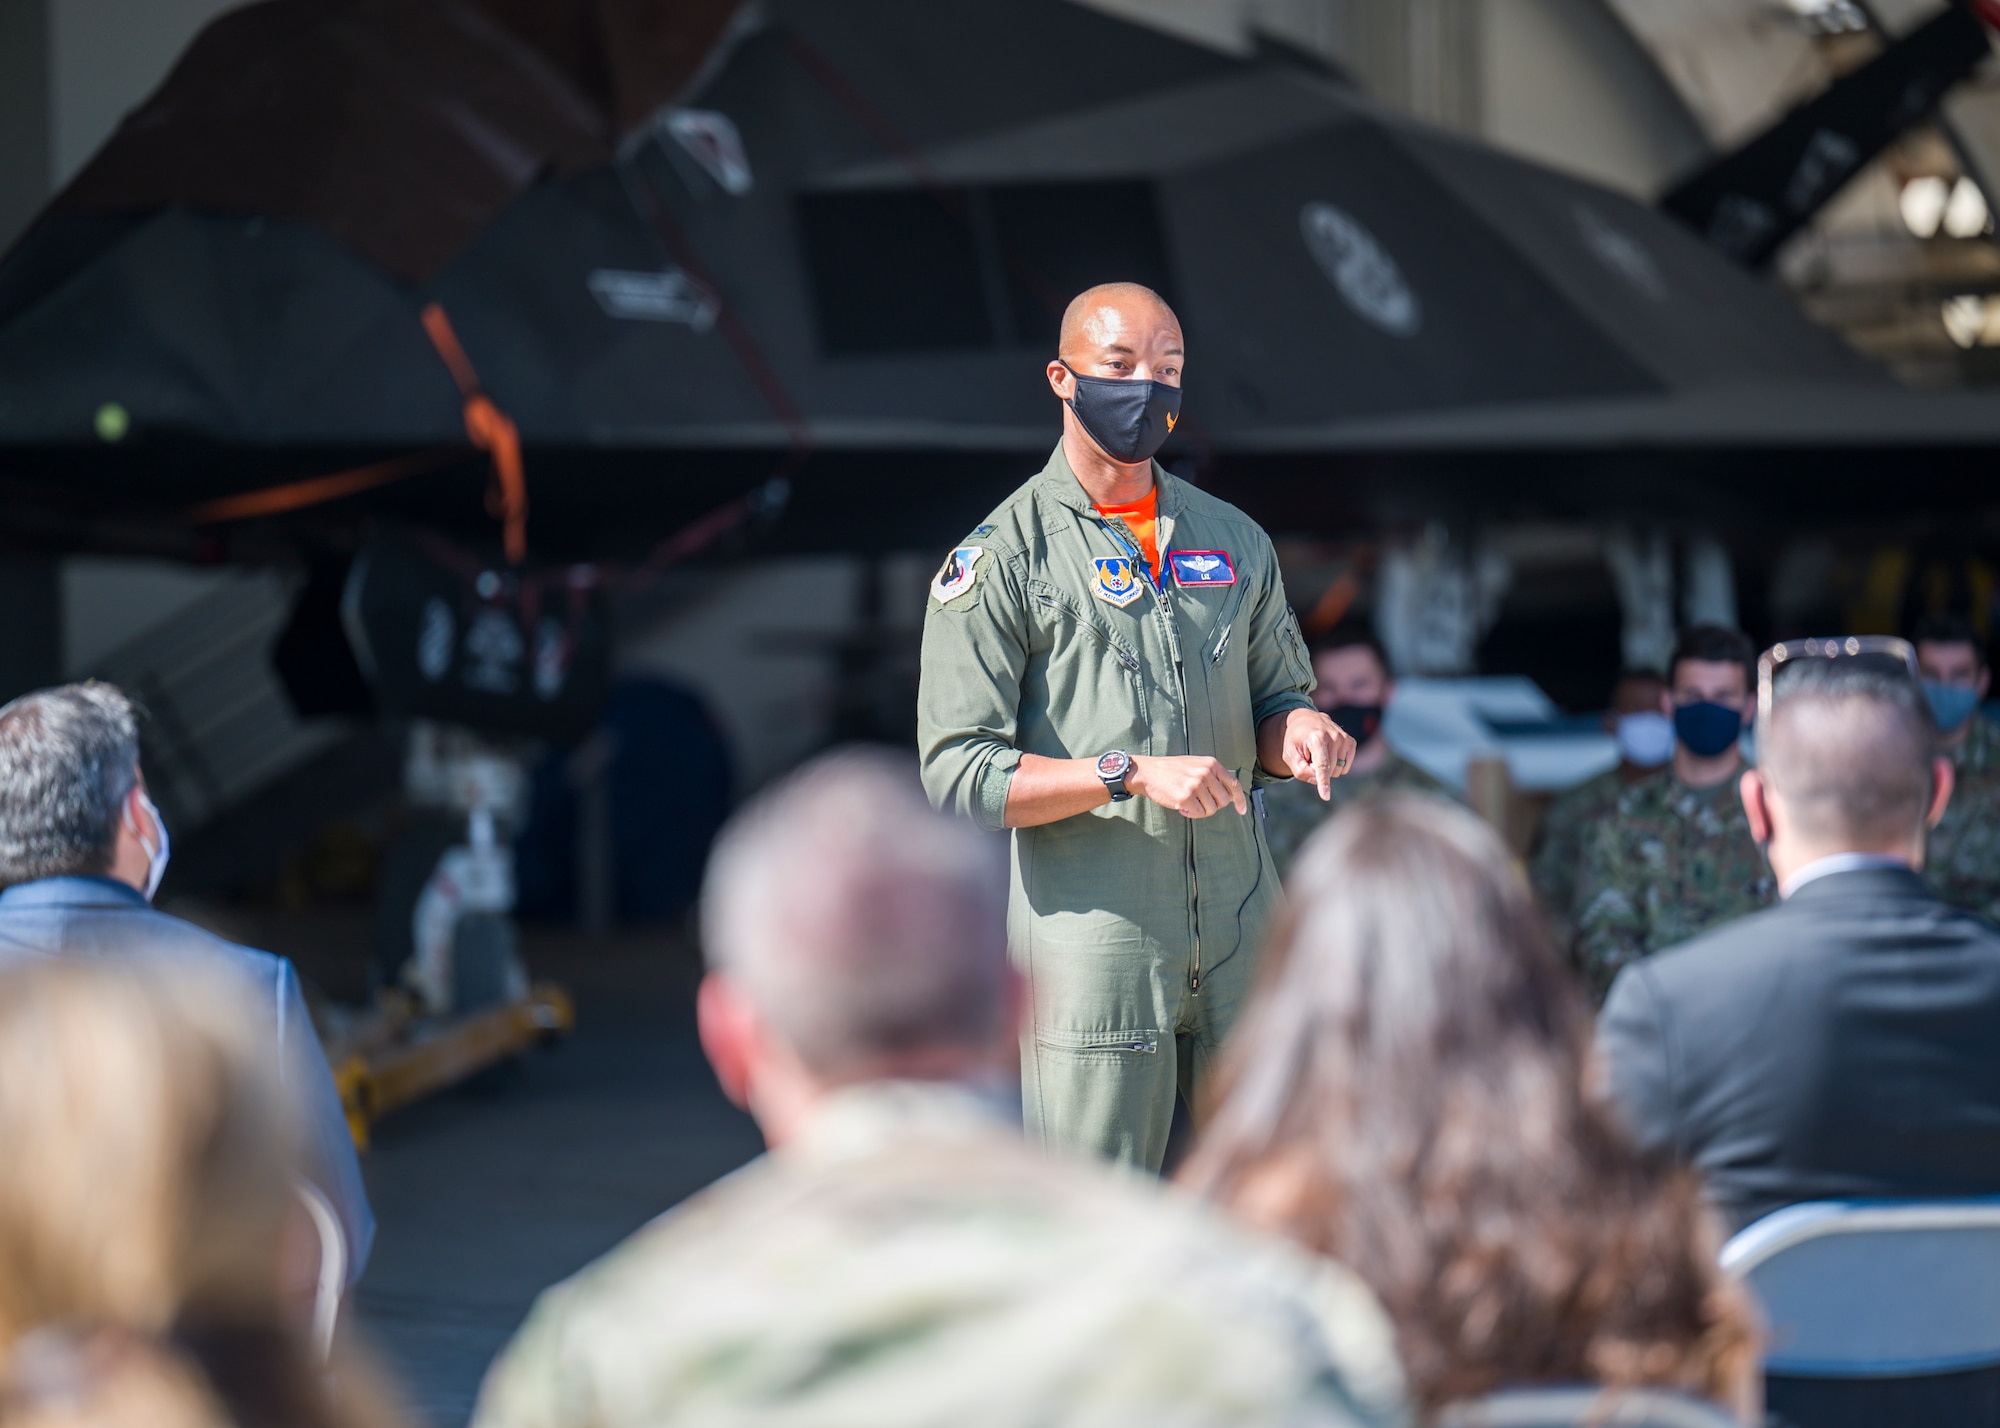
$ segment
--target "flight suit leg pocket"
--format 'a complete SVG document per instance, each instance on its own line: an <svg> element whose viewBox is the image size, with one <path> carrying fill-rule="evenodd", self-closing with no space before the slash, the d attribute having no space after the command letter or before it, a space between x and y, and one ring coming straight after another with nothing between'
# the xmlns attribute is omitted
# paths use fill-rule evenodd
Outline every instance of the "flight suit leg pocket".
<svg viewBox="0 0 2000 1428"><path fill-rule="evenodd" d="M1037 1025L1027 1037L1032 1093L1025 1099L1032 1130L1047 1144L1087 1151L1150 1170L1157 1170L1165 1150L1179 1078L1172 1037L1155 1027L1081 1028Z"/></svg>

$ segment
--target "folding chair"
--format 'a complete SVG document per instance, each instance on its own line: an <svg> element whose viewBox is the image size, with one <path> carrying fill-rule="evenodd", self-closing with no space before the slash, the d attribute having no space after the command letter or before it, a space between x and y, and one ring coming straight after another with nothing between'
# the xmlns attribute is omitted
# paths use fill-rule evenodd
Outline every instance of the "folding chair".
<svg viewBox="0 0 2000 1428"><path fill-rule="evenodd" d="M2000 1199L1823 1202L1791 1206L1756 1222L1728 1241L1721 1258L1723 1269L1745 1281L1763 1305L1769 1329L1765 1369L1767 1406L1773 1422L1797 1428L1896 1428L1902 1424L1967 1428L2000 1424Z"/></svg>
<svg viewBox="0 0 2000 1428"><path fill-rule="evenodd" d="M1512 1389L1446 1407L1437 1420L1438 1428L1741 1428L1736 1419L1717 1405L1672 1393L1581 1385Z"/></svg>
<svg viewBox="0 0 2000 1428"><path fill-rule="evenodd" d="M345 1285L347 1250L343 1228L329 1200L314 1185L298 1180L294 1188L305 1208L316 1233L319 1249L311 1328L311 1343L321 1364L329 1360Z"/></svg>

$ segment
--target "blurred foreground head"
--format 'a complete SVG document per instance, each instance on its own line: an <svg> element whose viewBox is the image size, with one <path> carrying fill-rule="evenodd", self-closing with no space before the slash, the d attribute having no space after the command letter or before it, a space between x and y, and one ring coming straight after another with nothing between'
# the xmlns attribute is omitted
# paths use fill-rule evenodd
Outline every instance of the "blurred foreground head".
<svg viewBox="0 0 2000 1428"><path fill-rule="evenodd" d="M1529 890L1498 838L1471 814L1431 797L1366 799L1333 818L1299 853L1288 884L1291 901L1226 1057L1204 1133L1183 1178L1249 1220L1342 1261L1374 1289L1395 1322L1415 1397L1427 1408L1513 1384L1564 1382L1664 1385L1737 1402L1753 1391L1756 1348L1748 1312L1714 1267L1717 1242L1691 1177L1641 1161L1583 1087L1589 1020L1579 992L1551 950Z"/></svg>
<svg viewBox="0 0 2000 1428"><path fill-rule="evenodd" d="M723 830L711 860L701 903L710 973L700 1001L703 1042L728 1093L754 1112L775 1144L817 1091L859 1081L896 1077L968 1079L994 1073L1012 1053L1021 998L1006 955L1005 845L930 807L921 790L914 760L882 751L852 748L818 759L754 800Z"/></svg>
<svg viewBox="0 0 2000 1428"><path fill-rule="evenodd" d="M172 978L123 960L35 960L0 968L0 1144L7 1146L7 1172L0 1176L0 1345L45 1324L115 1325L144 1333L163 1333L191 1310L228 1317L263 1311L278 1288L272 1267L289 1205L288 1142L278 1091L240 1030L256 1022L232 985L179 967Z"/></svg>
<svg viewBox="0 0 2000 1428"><path fill-rule="evenodd" d="M258 1024L234 984L182 962L169 976L133 961L110 958L24 960L0 967L0 1145L6 1148L0 1183L0 1425L145 1424L161 1428L256 1421L289 1428L349 1421L321 1401L317 1374L281 1303L283 1246L294 1212L290 1131L276 1076L242 1029Z"/></svg>

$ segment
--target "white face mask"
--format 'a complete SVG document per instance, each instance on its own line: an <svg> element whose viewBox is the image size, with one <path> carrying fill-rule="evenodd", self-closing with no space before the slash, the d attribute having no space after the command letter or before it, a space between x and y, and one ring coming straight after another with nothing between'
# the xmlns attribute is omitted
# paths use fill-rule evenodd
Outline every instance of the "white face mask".
<svg viewBox="0 0 2000 1428"><path fill-rule="evenodd" d="M150 857L147 881L143 894L148 902L152 901L163 879L170 857L170 839L163 819L148 796L140 790L139 798L152 821L158 840L156 845L140 829L133 830Z"/></svg>
<svg viewBox="0 0 2000 1428"><path fill-rule="evenodd" d="M1672 756L1676 738L1673 722L1665 715L1655 712L1640 712L1621 715L1616 722L1616 738L1621 757L1628 762L1639 767L1652 768L1665 764Z"/></svg>

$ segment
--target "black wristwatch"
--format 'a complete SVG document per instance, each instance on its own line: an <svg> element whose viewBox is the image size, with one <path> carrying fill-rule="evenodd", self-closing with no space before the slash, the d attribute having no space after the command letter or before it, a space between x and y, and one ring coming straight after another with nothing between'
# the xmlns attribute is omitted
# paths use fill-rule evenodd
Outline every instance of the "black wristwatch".
<svg viewBox="0 0 2000 1428"><path fill-rule="evenodd" d="M1133 766L1132 756L1121 750L1113 750L1100 755L1095 764L1097 775L1110 792L1111 802L1129 801L1134 795L1126 786L1126 780Z"/></svg>

